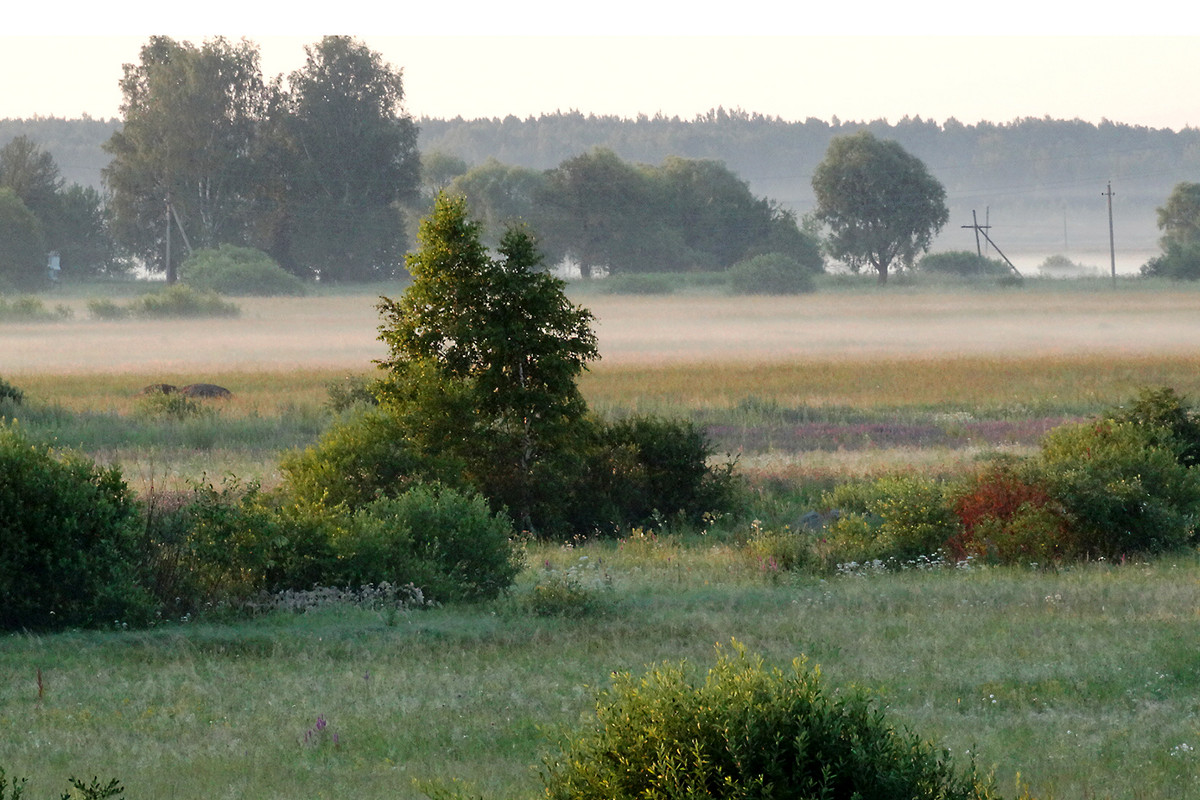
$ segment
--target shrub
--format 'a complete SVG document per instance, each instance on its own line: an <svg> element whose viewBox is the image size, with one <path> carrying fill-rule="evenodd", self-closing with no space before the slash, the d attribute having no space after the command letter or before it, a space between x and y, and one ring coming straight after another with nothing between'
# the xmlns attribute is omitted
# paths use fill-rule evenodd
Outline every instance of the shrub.
<svg viewBox="0 0 1200 800"><path fill-rule="evenodd" d="M0 377L0 402L6 402L14 406L19 405L24 401L24 392L19 388L11 383Z"/></svg>
<svg viewBox="0 0 1200 800"><path fill-rule="evenodd" d="M196 250L180 266L180 281L197 289L231 295L274 296L284 295L296 296L305 294L305 287L300 279L284 270L268 254L256 249L223 244L217 248Z"/></svg>
<svg viewBox="0 0 1200 800"><path fill-rule="evenodd" d="M61 305L56 306L54 310L48 310L39 298L31 295L21 295L9 301L0 296L0 321L41 321L70 318L74 312L69 307Z"/></svg>
<svg viewBox="0 0 1200 800"><path fill-rule="evenodd" d="M608 612L614 606L611 578L586 556L581 556L577 562L565 570L553 569L548 564L532 587L520 597L520 607L536 616L577 618Z"/></svg>
<svg viewBox="0 0 1200 800"><path fill-rule="evenodd" d="M1128 422L1100 420L1057 427L1044 437L1036 465L1042 483L1052 497L1063 505L1071 521L1074 545L1080 555L1114 557L1129 554L1155 553L1181 546L1191 540L1200 511L1200 474L1180 464L1175 447L1164 445L1153 429Z"/></svg>
<svg viewBox="0 0 1200 800"><path fill-rule="evenodd" d="M456 486L452 481L455 474L461 475L461 469L449 458L444 466L437 458L428 458L417 452L408 439L408 427L405 420L385 408L369 408L333 425L315 446L286 455L280 462L289 494L300 503L359 508L381 497L395 496L420 481L438 481Z"/></svg>
<svg viewBox="0 0 1200 800"><path fill-rule="evenodd" d="M1148 261L1141 269L1141 274L1146 277L1163 277L1175 280L1200 280L1200 242L1191 242L1184 244L1171 240L1165 244L1164 252Z"/></svg>
<svg viewBox="0 0 1200 800"><path fill-rule="evenodd" d="M115 320L128 318L132 312L130 308L119 304L109 298L92 298L87 301L86 305L92 317L103 320Z"/></svg>
<svg viewBox="0 0 1200 800"><path fill-rule="evenodd" d="M356 406L364 407L377 406L379 401L373 390L373 382L362 376L348 376L339 382L327 382L326 387L328 399L326 406L335 414L341 414Z"/></svg>
<svg viewBox="0 0 1200 800"><path fill-rule="evenodd" d="M140 415L149 418L161 418L177 420L181 420L213 413L212 409L193 398L174 391L150 393L138 398L137 405L137 410Z"/></svg>
<svg viewBox="0 0 1200 800"><path fill-rule="evenodd" d="M1060 504L1053 499L1029 467L1018 462L1002 461L989 466L965 482L953 498L953 508L962 524L962 534L949 540L951 554L958 560L973 557L1006 564L1052 562L1073 554L1069 523Z"/></svg>
<svg viewBox="0 0 1200 800"><path fill-rule="evenodd" d="M735 294L797 294L811 292L815 287L812 270L805 267L798 261L780 253L766 253L735 263L728 271L730 286Z"/></svg>
<svg viewBox="0 0 1200 800"><path fill-rule="evenodd" d="M1047 257L1038 267L1039 272L1044 276L1054 278L1066 278L1092 276L1100 275L1100 270L1093 266L1086 266L1073 261L1067 257L1059 254L1055 254Z"/></svg>
<svg viewBox="0 0 1200 800"><path fill-rule="evenodd" d="M1144 387L1139 390L1137 398L1127 407L1115 409L1109 412L1108 417L1118 422L1127 422L1146 428L1156 440L1177 449L1179 462L1185 466L1191 467L1200 464L1200 424L1185 399L1169 387Z"/></svg>
<svg viewBox="0 0 1200 800"><path fill-rule="evenodd" d="M54 629L77 626L92 627L120 620L137 624L149 616L152 604L138 567L143 563L138 510L133 497L116 468L100 468L75 454L59 454L30 442L13 426L0 426L0 594L0 629Z"/></svg>
<svg viewBox="0 0 1200 800"><path fill-rule="evenodd" d="M822 497L822 507L839 513L827 529L830 557L838 561L891 560L901 562L937 553L961 532L960 524L950 505L945 486L939 481L918 476L894 475L867 482L854 482L841 485Z"/></svg>
<svg viewBox="0 0 1200 800"><path fill-rule="evenodd" d="M177 284L142 296L129 304L131 314L138 316L159 318L168 317L234 317L240 315L240 310L236 305L223 300L213 291L199 291L188 286Z"/></svg>
<svg viewBox="0 0 1200 800"><path fill-rule="evenodd" d="M785 527L781 529L764 527L756 520L752 525L751 534L746 543L746 549L749 555L755 559L763 570L788 572L801 570L815 566L816 559L810 535Z"/></svg>
<svg viewBox="0 0 1200 800"><path fill-rule="evenodd" d="M719 647L717 662L701 680L687 662L660 665L638 679L626 673L614 675L612 688L599 695L595 723L562 736L562 754L546 758L543 774L547 797L557 800L622 800L626 798L759 798L763 800L825 798L964 800L995 797L990 783L977 776L973 763L960 771L953 766L948 753L887 720L877 703L861 689L838 693L827 691L819 668L797 658L788 671L768 669L735 641L729 653Z"/></svg>
<svg viewBox="0 0 1200 800"><path fill-rule="evenodd" d="M439 602L493 598L510 586L520 568L521 560L512 525L504 514L492 513L483 497L436 485L415 485L397 497L380 499L354 512L345 530L335 535L333 546L338 562L337 584L358 585L386 582L396 584L411 583L421 588L426 598Z"/></svg>
<svg viewBox="0 0 1200 800"><path fill-rule="evenodd" d="M735 505L737 492L732 463L711 467L712 448L705 432L691 421L640 416L602 424L599 429L600 451L592 460L590 501L599 505L597 525L605 528L624 529L639 527L656 527L666 520L677 520L689 524L700 524L707 515L729 513Z"/></svg>
<svg viewBox="0 0 1200 800"><path fill-rule="evenodd" d="M1010 274L1012 270L1004 261L985 257L971 251L948 251L926 254L917 262L916 270L923 273L961 276L966 277L1002 276Z"/></svg>

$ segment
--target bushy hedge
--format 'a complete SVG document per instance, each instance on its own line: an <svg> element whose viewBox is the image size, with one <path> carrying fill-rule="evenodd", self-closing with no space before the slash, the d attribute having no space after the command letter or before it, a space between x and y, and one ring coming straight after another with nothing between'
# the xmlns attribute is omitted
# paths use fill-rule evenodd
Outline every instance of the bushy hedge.
<svg viewBox="0 0 1200 800"><path fill-rule="evenodd" d="M153 604L140 567L145 563L137 504L117 468L102 468L72 453L58 453L29 441L15 426L0 426L0 598L0 629L58 629L70 627L110 625L116 622L137 624L149 618Z"/></svg>
<svg viewBox="0 0 1200 800"><path fill-rule="evenodd" d="M719 648L717 663L701 678L687 662L657 666L639 678L626 673L615 675L612 688L600 694L593 723L562 736L561 753L547 757L543 774L547 797L553 800L619 800L650 797L666 800L702 798L757 798L767 800L822 798L980 800L997 796L990 782L977 774L972 763L956 768L947 752L888 720L876 700L862 690L837 692L827 689L819 669L798 658L788 670L770 669L735 641L729 651Z"/></svg>
<svg viewBox="0 0 1200 800"><path fill-rule="evenodd" d="M780 295L805 293L813 291L815 287L813 271L791 257L778 253L766 253L738 262L729 268L728 273L731 290L737 294L769 294Z"/></svg>
<svg viewBox="0 0 1200 800"><path fill-rule="evenodd" d="M180 281L197 289L228 295L273 296L296 296L305 294L305 287L300 279L286 271L266 253L256 249L223 244L217 248L201 249L191 254L180 267Z"/></svg>
<svg viewBox="0 0 1200 800"><path fill-rule="evenodd" d="M916 263L917 272L968 277L999 276L1013 274L1011 269L1005 261L985 257L970 251L947 251L926 254Z"/></svg>
<svg viewBox="0 0 1200 800"><path fill-rule="evenodd" d="M740 499L732 464L711 464L712 450L704 431L689 421L639 417L612 422L592 421L577 438L545 461L524 497L531 511L532 530L549 537L569 538L573 535L614 534L636 527L657 527L666 522L701 523L706 514L726 514L737 509ZM300 502L361 508L379 498L396 496L415 484L434 482L480 494L492 501L493 511L505 510L507 497L521 490L510 485L502 473L474 474L450 448L435 452L418 450L411 439L410 421L387 407L371 407L335 424L316 445L281 460L288 494Z"/></svg>

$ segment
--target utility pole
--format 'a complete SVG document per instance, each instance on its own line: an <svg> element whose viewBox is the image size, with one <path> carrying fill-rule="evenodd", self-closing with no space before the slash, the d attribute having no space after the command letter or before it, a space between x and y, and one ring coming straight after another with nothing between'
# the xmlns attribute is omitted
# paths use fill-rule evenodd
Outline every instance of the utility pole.
<svg viewBox="0 0 1200 800"><path fill-rule="evenodd" d="M982 258L982 252L979 233L979 228L976 211L973 209L972 213L973 219L973 224L972 226L974 229L977 248L977 253L978 257Z"/></svg>
<svg viewBox="0 0 1200 800"><path fill-rule="evenodd" d="M1110 258L1112 282L1115 289L1116 286L1115 249L1115 244L1113 222L1112 198L1114 194L1111 188L1111 180L1107 185L1107 191L1101 194L1107 198L1108 216L1110 239Z"/></svg>
<svg viewBox="0 0 1200 800"><path fill-rule="evenodd" d="M1006 262L1016 276L1023 277L1017 268L991 239L987 232L991 225L978 225L976 213L973 209L973 216L974 224L959 226L963 228L973 228L975 232L977 243L977 252L979 248L979 236L982 235L990 247L995 249L1000 257Z"/></svg>

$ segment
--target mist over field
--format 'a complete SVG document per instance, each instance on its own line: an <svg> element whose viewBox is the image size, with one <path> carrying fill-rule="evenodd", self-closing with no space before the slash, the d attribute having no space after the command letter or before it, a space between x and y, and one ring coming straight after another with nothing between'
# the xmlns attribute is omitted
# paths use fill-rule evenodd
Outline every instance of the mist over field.
<svg viewBox="0 0 1200 800"><path fill-rule="evenodd" d="M596 315L602 365L714 362L760 362L964 356L1025 356L1111 353L1128 355L1190 352L1200 346L1200 293L1186 289L1152 291L1126 287L1113 291L1099 283L1093 292L1063 290L970 292L906 290L834 292L788 297L678 296L645 298L585 292L576 298ZM201 372L208 370L274 372L316 367L362 372L386 352L376 337L379 319L372 294L299 298L241 299L242 315L232 319L96 321L77 300L73 320L5 324L3 367L6 374Z"/></svg>

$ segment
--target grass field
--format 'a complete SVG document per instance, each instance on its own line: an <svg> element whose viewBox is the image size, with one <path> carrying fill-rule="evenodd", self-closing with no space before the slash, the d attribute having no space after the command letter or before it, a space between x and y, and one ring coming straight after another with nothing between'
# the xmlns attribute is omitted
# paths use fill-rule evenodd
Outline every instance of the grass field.
<svg viewBox="0 0 1200 800"><path fill-rule="evenodd" d="M1200 561L1191 553L1146 564L1090 564L1063 570L973 569L818 577L780 573L739 547L747 528L569 546L533 545L514 595L492 604L387 615L346 608L231 622L173 622L153 629L0 638L0 767L30 777L33 798L58 796L68 775L120 777L134 798L418 797L413 780L462 779L490 797L531 796L539 790L536 766L555 726L577 723L613 670L639 671L659 660L713 661L713 644L735 637L777 665L803 653L819 664L831 684L874 687L893 718L990 769L1010 797L1018 774L1042 798L1186 798L1200 796ZM577 295L597 316L602 360L582 381L589 403L604 413L682 413L708 426L753 483L798 486L900 468L950 473L997 449L1029 450L1047 423L1097 412L1127 398L1140 385L1168 384L1191 397L1200 395L1200 292L1130 283L1113 290L1104 284L1035 286L1013 291L834 291L790 299L716 297L703 294L647 298ZM154 323L87 320L82 296L61 298L78 310L71 321L0 325L0 373L30 397L25 426L121 466L140 487L228 471L272 482L280 450L311 442L328 422L326 382L368 373L380 352L372 294L340 292L298 299L244 300L240 319ZM183 423L146 418L133 393L159 381L225 384L235 398ZM602 609L579 619L533 617L519 602L545 570L574 566ZM798 509L763 508L781 520Z"/></svg>

